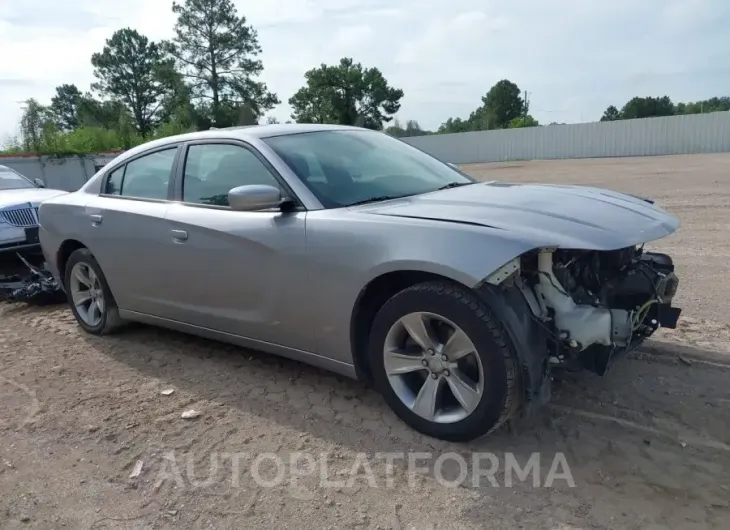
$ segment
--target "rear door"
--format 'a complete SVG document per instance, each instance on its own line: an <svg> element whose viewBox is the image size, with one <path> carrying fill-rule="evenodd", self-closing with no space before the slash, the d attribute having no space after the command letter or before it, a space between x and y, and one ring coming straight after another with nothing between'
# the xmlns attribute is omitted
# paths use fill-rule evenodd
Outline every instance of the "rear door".
<svg viewBox="0 0 730 530"><path fill-rule="evenodd" d="M165 217L170 204L173 174L177 158L178 146L174 145L146 152L111 171L102 186L102 193L87 203L84 222L89 224L87 244L99 263L120 308L142 313L163 316L168 313L170 293L174 292L165 279L171 263L162 246L169 234Z"/></svg>
<svg viewBox="0 0 730 530"><path fill-rule="evenodd" d="M178 287L174 319L199 326L267 342L304 349L309 346L312 334L301 317L307 303L301 294L308 281L305 253L305 227L306 213L303 208L285 213L276 208L270 210L246 212L230 210L226 194L234 187L250 184L265 184L279 187L288 197L292 194L266 159L252 147L241 143L216 141L188 145L184 164L179 167L177 197L182 200L171 205L167 212L169 257L175 265L168 270L167 280Z"/></svg>

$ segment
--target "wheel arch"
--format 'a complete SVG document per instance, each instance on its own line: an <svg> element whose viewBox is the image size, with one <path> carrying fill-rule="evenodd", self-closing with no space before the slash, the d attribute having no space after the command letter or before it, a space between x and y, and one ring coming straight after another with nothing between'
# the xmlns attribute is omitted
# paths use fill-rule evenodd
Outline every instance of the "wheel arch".
<svg viewBox="0 0 730 530"><path fill-rule="evenodd" d="M60 280L63 284L65 277L66 263L73 252L79 249L88 247L76 239L67 239L62 242L57 252L56 261L56 265Z"/></svg>
<svg viewBox="0 0 730 530"><path fill-rule="evenodd" d="M383 273L370 280L360 292L353 307L350 325L350 340L354 366L358 378L369 380L371 376L367 353L367 345L373 320L378 311L392 296L413 285L428 281L446 281L468 289L489 306L506 332L520 368L520 392L529 413L550 399L549 380L547 372L547 342L549 338L545 327L532 318L530 306L520 290L513 285L493 285L485 281L488 275L482 281L465 283L452 276L419 269L402 269Z"/></svg>
<svg viewBox="0 0 730 530"><path fill-rule="evenodd" d="M416 284L431 281L447 281L466 288L472 288L455 278L434 272L416 269L400 269L382 273L373 278L362 288L357 297L351 314L350 325L350 342L356 374L359 379L369 380L371 375L367 352L367 346L371 328L375 316L382 306L393 296L403 290Z"/></svg>

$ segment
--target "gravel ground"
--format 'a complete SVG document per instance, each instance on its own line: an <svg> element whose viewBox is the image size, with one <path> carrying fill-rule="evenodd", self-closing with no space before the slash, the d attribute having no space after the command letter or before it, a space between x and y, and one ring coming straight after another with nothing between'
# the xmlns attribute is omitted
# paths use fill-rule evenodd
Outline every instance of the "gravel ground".
<svg viewBox="0 0 730 530"><path fill-rule="evenodd" d="M158 329L136 326L112 337L98 338L81 333L67 308L0 307L0 528L236 528L410 528L691 529L730 528L730 326L727 282L714 282L729 273L727 234L730 229L730 156L677 157L541 162L469 166L466 170L483 178L591 184L652 196L683 220L679 233L656 246L675 255L681 277L679 303L686 309L680 330L663 332L642 351L623 360L603 379L585 373L556 382L553 402L538 415L471 444L449 444L418 435L399 422L369 387L290 361ZM540 463L522 481L509 462L526 471L536 452ZM183 420L181 413L194 408L200 416Z"/></svg>

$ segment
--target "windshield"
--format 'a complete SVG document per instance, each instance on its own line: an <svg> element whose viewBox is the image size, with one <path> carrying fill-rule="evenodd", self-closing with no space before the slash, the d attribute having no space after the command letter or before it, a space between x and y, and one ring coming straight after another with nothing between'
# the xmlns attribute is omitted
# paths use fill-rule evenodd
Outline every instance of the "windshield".
<svg viewBox="0 0 730 530"><path fill-rule="evenodd" d="M336 208L361 203L413 195L430 192L443 188L475 183L473 179L444 163L401 141L380 132L364 130L330 130L278 136L263 139L282 159L312 192L326 208Z"/></svg>
<svg viewBox="0 0 730 530"><path fill-rule="evenodd" d="M0 191L3 190L26 189L35 188L35 185L33 184L18 173L6 167L0 167Z"/></svg>

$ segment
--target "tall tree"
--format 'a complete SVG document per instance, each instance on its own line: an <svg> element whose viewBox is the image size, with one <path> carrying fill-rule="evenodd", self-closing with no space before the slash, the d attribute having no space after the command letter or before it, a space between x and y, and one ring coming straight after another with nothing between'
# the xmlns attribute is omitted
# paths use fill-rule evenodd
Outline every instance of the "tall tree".
<svg viewBox="0 0 730 530"><path fill-rule="evenodd" d="M467 119L457 118L450 118L439 127L438 133L454 133L505 128L517 126L533 126L537 123L528 113L528 106L526 101L522 98L520 89L516 84L506 79L497 82L482 98L482 105L473 110Z"/></svg>
<svg viewBox="0 0 730 530"><path fill-rule="evenodd" d="M98 80L92 87L102 94L116 98L123 102L130 110L137 128L141 134L148 134L159 121L158 115L162 102L162 97L169 88L161 74L168 67L157 44L130 28L116 31L107 42L102 52L93 54L91 61L95 69L94 74Z"/></svg>
<svg viewBox="0 0 730 530"><path fill-rule="evenodd" d="M276 94L270 92L265 83L254 80L263 70L263 64L257 57L261 52L256 31L247 24L244 16L239 16L231 0L185 0L183 4L173 3L172 11L177 15L173 40L165 43L165 49L175 60L181 72L191 82L192 94L196 100L209 103L200 107L209 109L211 123L217 126L232 125L244 104L253 111L257 118L280 102Z"/></svg>
<svg viewBox="0 0 730 530"><path fill-rule="evenodd" d="M521 96L521 91L516 84L506 79L503 79L496 83L482 99L483 104L484 114L493 118L494 128L507 128L514 119L526 116L527 109L525 100Z"/></svg>
<svg viewBox="0 0 730 530"><path fill-rule="evenodd" d="M378 68L363 68L362 63L354 63L353 58L343 58L338 65L328 66L324 64L305 73L306 85L298 90L288 101L294 110L292 118L301 123L336 123L350 125L357 125L373 129L381 129L384 123L391 121L393 116L400 108L400 101L404 94L402 90L390 86Z"/></svg>
<svg viewBox="0 0 730 530"><path fill-rule="evenodd" d="M174 63L171 61L165 63L160 69L158 75L161 82L165 84L168 88L167 92L162 96L159 114L160 123L167 125L172 125L172 130L184 130L194 128L199 117L199 113L192 102L192 95L190 87L186 84L181 74L174 67Z"/></svg>
<svg viewBox="0 0 730 530"><path fill-rule="evenodd" d="M23 112L21 116L20 125L23 147L25 152L39 153L43 152L47 146L48 133L56 130L56 126L53 122L53 114L49 107L44 106L34 99L30 98L24 102Z"/></svg>
<svg viewBox="0 0 730 530"><path fill-rule="evenodd" d="M56 94L51 100L51 109L61 130L69 131L78 127L79 121L78 108L82 98L82 94L78 88L72 84L64 84L56 87Z"/></svg>

